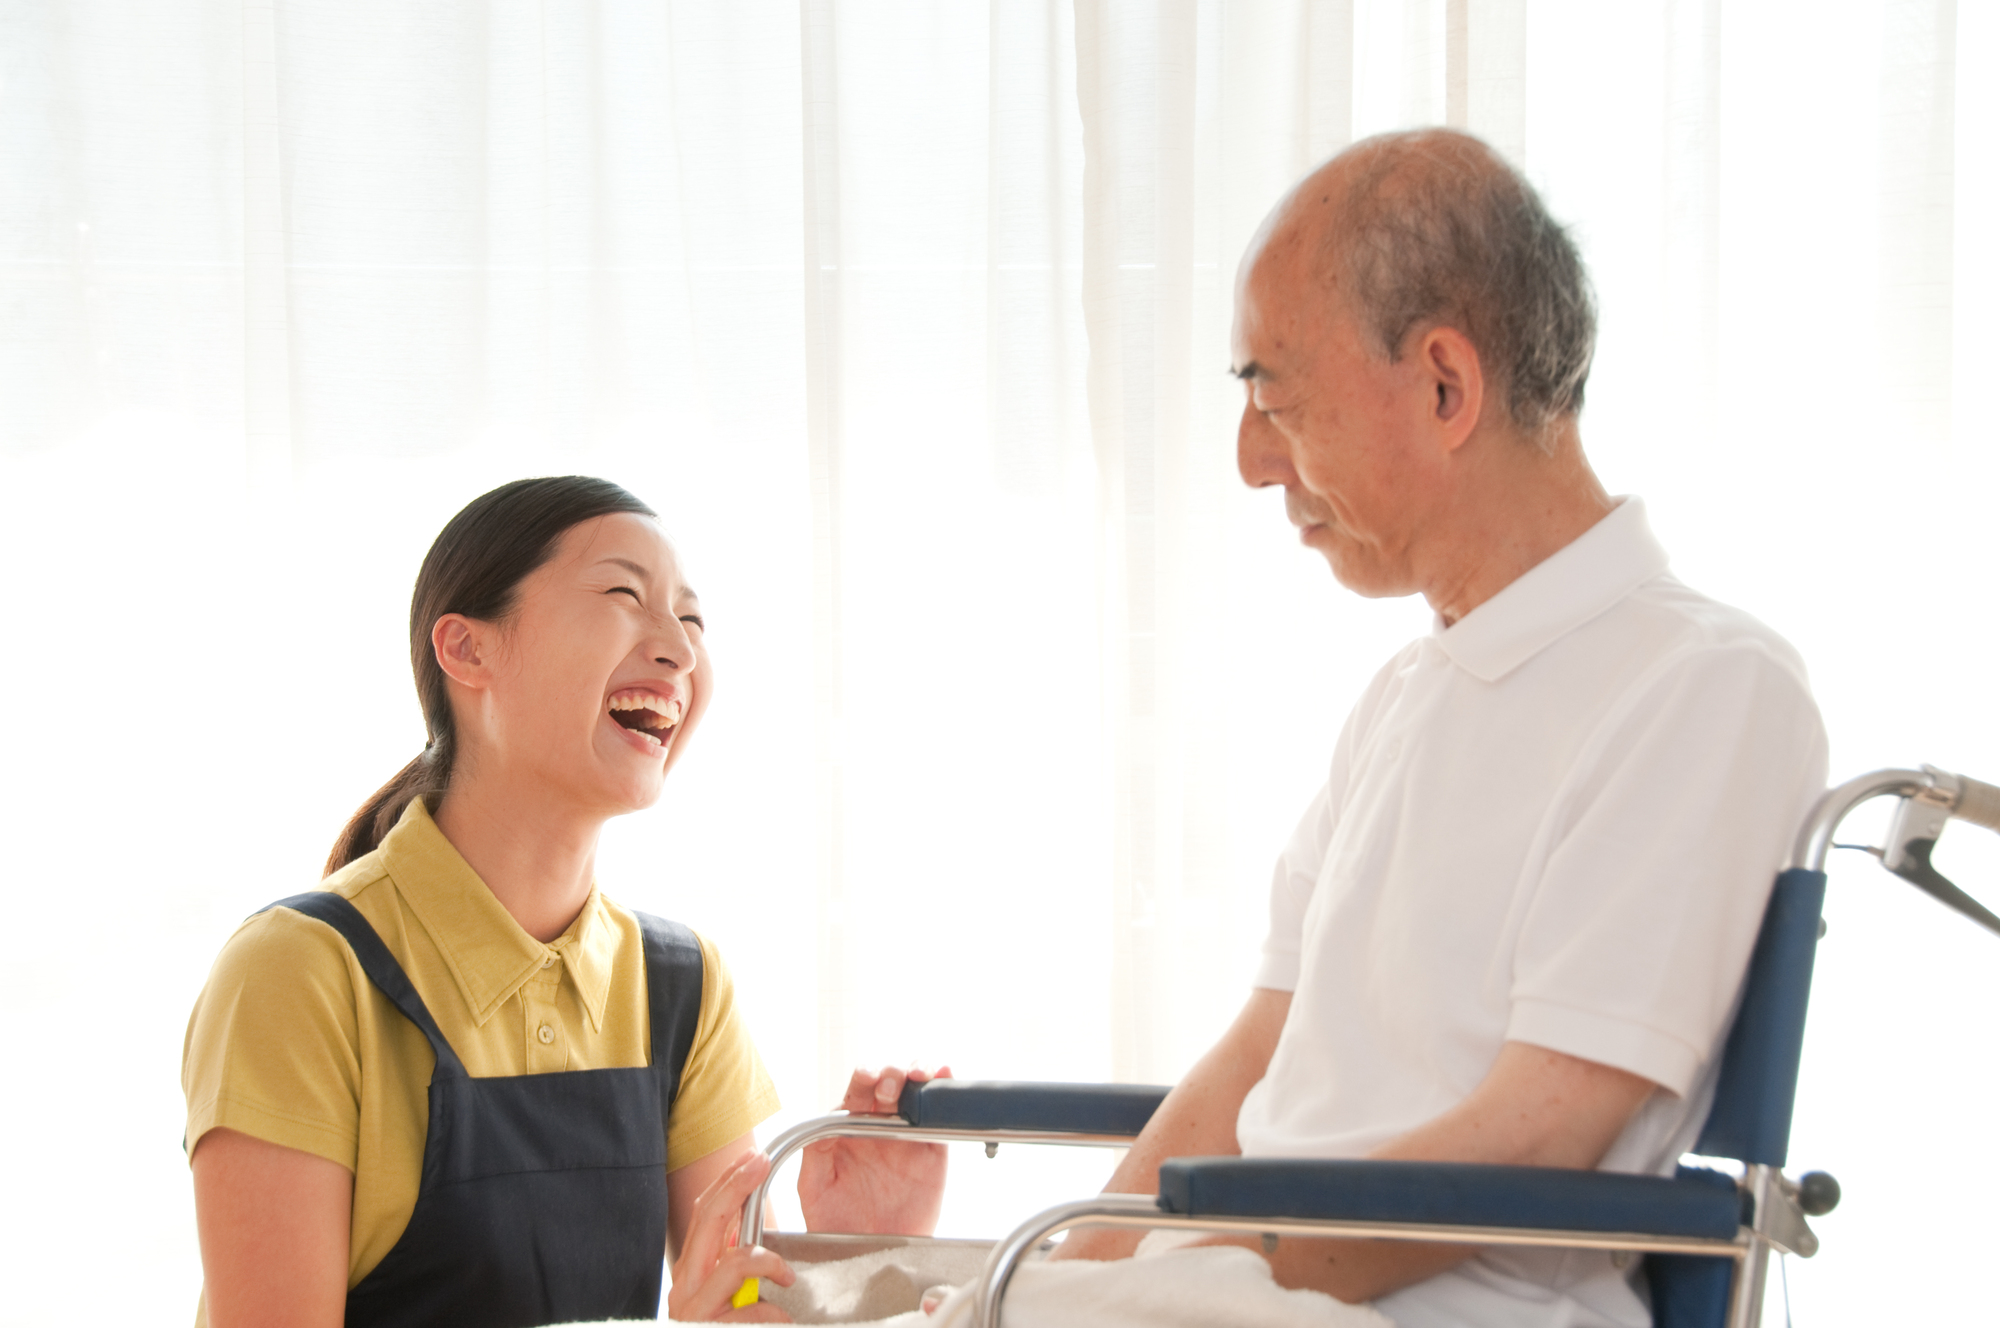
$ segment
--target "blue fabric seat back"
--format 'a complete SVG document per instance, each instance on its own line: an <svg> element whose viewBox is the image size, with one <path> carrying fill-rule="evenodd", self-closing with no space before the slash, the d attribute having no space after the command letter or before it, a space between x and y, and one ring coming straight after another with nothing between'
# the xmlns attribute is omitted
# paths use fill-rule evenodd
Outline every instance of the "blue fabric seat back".
<svg viewBox="0 0 2000 1328"><path fill-rule="evenodd" d="M1791 868L1778 876L1748 969L1742 1001L1724 1049L1714 1102L1695 1149L1698 1154L1777 1166L1786 1162L1808 1001L1826 883L1824 873ZM1723 1328L1727 1321L1734 1266L1730 1259L1652 1253L1644 1260L1656 1328Z"/></svg>
<svg viewBox="0 0 2000 1328"><path fill-rule="evenodd" d="M1728 1258L1654 1253L1646 1256L1644 1267L1650 1290L1654 1328L1726 1328L1735 1264Z"/></svg>
<svg viewBox="0 0 2000 1328"><path fill-rule="evenodd" d="M1778 875L1749 967L1742 1000L1723 1053L1714 1102L1694 1150L1698 1154L1782 1167L1786 1162L1808 1002L1826 884L1825 873L1794 868Z"/></svg>

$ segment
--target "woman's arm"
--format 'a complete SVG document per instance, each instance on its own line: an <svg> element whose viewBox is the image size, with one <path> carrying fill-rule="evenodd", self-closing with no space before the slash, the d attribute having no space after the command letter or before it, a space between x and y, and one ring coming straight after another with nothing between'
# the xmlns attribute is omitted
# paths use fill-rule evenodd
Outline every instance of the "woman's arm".
<svg viewBox="0 0 2000 1328"><path fill-rule="evenodd" d="M706 1156L668 1173L668 1256L676 1260L686 1245L689 1230L694 1222L697 1203L715 1183L756 1151L754 1134L746 1133Z"/></svg>
<svg viewBox="0 0 2000 1328"><path fill-rule="evenodd" d="M352 1203L352 1173L335 1162L223 1127L204 1133L191 1157L208 1328L339 1328L344 1319Z"/></svg>
<svg viewBox="0 0 2000 1328"><path fill-rule="evenodd" d="M734 1311L729 1302L746 1278L758 1275L789 1286L795 1278L781 1258L760 1247L748 1251L735 1247L745 1201L769 1171L769 1159L755 1151L754 1135L747 1133L706 1156L668 1173L669 1245L673 1284L669 1297L670 1317L677 1321L784 1319L776 1307L762 1303ZM940 1145L845 1139L809 1146L801 1162L800 1196L810 1230L928 1234L936 1225L946 1169L945 1149ZM854 1072L841 1108L850 1112L891 1113L905 1082L950 1077L943 1066L934 1075L921 1069Z"/></svg>
<svg viewBox="0 0 2000 1328"><path fill-rule="evenodd" d="M746 1134L705 1157L667 1174L669 1213L669 1249L672 1283L668 1297L669 1317L676 1322L725 1321L787 1321L777 1307L760 1302L739 1310L732 1308L731 1299L748 1277L767 1278L788 1287L795 1277L781 1258L760 1246L747 1250L736 1246L744 1204L769 1171L769 1160L754 1149L754 1136Z"/></svg>

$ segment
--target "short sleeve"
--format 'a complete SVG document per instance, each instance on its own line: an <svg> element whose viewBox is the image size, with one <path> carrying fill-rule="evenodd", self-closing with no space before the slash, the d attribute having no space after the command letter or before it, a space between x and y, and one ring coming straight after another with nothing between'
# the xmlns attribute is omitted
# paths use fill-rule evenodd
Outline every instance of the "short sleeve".
<svg viewBox="0 0 2000 1328"><path fill-rule="evenodd" d="M748 1132L779 1109L776 1090L749 1034L734 998L733 981L717 950L705 937L697 936L704 963L703 999L695 1039L682 1074L680 1087L668 1114L668 1171L693 1163Z"/></svg>
<svg viewBox="0 0 2000 1328"><path fill-rule="evenodd" d="M1776 871L1808 805L1825 784L1826 742L1818 712L1796 667L1759 642L1706 648L1663 665L1608 721L1553 810L1551 848L1516 946L1508 1038L1624 1069L1684 1096L1712 1054L1735 1000Z"/></svg>
<svg viewBox="0 0 2000 1328"><path fill-rule="evenodd" d="M1304 916L1334 834L1337 810L1344 801L1358 733L1370 723L1391 679L1403 668L1412 650L1406 648L1380 670L1343 725L1331 763L1329 779L1306 810L1274 868L1269 909L1269 925L1253 987L1290 992L1296 989L1300 975Z"/></svg>
<svg viewBox="0 0 2000 1328"><path fill-rule="evenodd" d="M190 1157L203 1135L220 1126L319 1156L354 1170L357 1156L360 1074L354 980L345 943L329 926L286 909L273 909L247 920L223 947L191 1015L184 1044L182 1080L188 1111L184 1144Z"/></svg>
<svg viewBox="0 0 2000 1328"><path fill-rule="evenodd" d="M1275 865L1270 898L1270 923L1253 986L1287 992L1295 991L1301 971L1301 950L1304 916L1331 836L1333 820L1331 786L1323 787L1306 811Z"/></svg>

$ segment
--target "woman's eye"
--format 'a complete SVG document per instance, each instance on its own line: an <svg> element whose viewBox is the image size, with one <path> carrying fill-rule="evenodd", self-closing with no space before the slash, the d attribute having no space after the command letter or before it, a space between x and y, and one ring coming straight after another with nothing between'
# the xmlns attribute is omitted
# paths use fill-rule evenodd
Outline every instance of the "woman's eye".
<svg viewBox="0 0 2000 1328"><path fill-rule="evenodd" d="M606 594L624 593L630 595L635 602L639 602L640 598L637 592L634 588L625 586L618 586L610 589Z"/></svg>
<svg viewBox="0 0 2000 1328"><path fill-rule="evenodd" d="M705 620L699 615L680 615L680 621L691 625L700 630L705 631Z"/></svg>

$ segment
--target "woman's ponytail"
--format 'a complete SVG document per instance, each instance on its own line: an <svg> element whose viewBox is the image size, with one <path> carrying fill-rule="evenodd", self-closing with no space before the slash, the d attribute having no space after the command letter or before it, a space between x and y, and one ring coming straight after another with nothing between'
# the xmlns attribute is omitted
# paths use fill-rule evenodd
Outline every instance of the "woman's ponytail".
<svg viewBox="0 0 2000 1328"><path fill-rule="evenodd" d="M511 610L519 584L552 556L563 533L581 522L616 513L657 516L653 510L615 483L590 477L568 476L518 480L479 496L452 518L427 552L413 591L409 624L411 661L428 736L427 747L364 803L338 837L325 866L329 875L377 848L414 799L443 793L449 786L456 753L456 733L447 680L435 656L430 637L437 621L450 613L481 621L499 621Z"/></svg>
<svg viewBox="0 0 2000 1328"><path fill-rule="evenodd" d="M329 875L376 848L414 799L442 791L448 776L441 779L430 748L426 748L370 797L350 820L335 843L324 869L324 874Z"/></svg>

